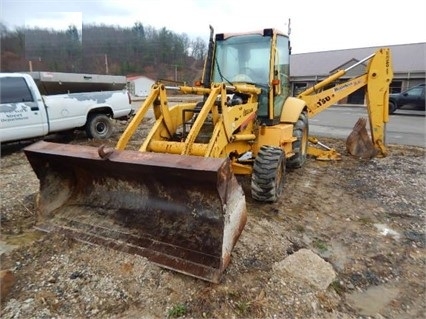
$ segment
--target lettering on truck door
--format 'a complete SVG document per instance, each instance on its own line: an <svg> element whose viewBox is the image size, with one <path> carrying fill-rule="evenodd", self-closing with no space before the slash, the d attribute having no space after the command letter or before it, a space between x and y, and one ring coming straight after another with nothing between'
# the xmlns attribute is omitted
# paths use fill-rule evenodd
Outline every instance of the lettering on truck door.
<svg viewBox="0 0 426 319"><path fill-rule="evenodd" d="M4 77L0 78L0 139L1 142L18 140L28 138L42 136L48 133L48 127L46 115L42 101L38 101L28 86L24 77L10 77Z"/></svg>

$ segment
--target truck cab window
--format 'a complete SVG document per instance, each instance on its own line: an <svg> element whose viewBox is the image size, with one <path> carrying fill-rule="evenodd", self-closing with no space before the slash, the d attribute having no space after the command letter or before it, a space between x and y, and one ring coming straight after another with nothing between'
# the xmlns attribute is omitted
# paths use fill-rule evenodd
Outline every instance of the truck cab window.
<svg viewBox="0 0 426 319"><path fill-rule="evenodd" d="M30 90L27 85L25 79L21 77L5 77L0 79L0 104L10 103L33 102L34 100Z"/></svg>

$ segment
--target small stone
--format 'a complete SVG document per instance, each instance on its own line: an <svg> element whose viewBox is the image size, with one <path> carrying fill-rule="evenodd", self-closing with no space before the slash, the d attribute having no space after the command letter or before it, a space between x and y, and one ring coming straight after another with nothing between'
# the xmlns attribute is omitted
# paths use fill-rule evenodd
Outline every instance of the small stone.
<svg viewBox="0 0 426 319"><path fill-rule="evenodd" d="M56 283L56 278L52 276L50 278L49 276L48 282L51 283Z"/></svg>
<svg viewBox="0 0 426 319"><path fill-rule="evenodd" d="M0 273L0 286L1 290L0 295L0 299L2 300L8 295L12 288L16 280L15 276L14 275L11 270L1 270Z"/></svg>

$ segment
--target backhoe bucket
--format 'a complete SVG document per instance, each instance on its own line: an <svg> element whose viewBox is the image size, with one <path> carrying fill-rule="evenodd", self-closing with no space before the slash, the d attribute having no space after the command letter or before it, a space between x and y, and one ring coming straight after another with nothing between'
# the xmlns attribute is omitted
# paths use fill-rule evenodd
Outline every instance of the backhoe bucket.
<svg viewBox="0 0 426 319"><path fill-rule="evenodd" d="M348 137L346 141L346 146L347 150L350 154L359 158L368 159L375 157L378 153L378 151L375 147L367 131L366 126L366 118L360 118L354 126L352 131Z"/></svg>
<svg viewBox="0 0 426 319"><path fill-rule="evenodd" d="M230 261L232 251L246 223L246 205L243 190L232 172L230 161L224 158L206 158L202 157L115 150L110 152L94 147L60 144L41 141L27 147L24 151L40 182L38 206L40 212L39 229L47 231L58 230L82 241L102 245L130 253L142 255L160 266L211 282L218 283L223 272Z"/></svg>

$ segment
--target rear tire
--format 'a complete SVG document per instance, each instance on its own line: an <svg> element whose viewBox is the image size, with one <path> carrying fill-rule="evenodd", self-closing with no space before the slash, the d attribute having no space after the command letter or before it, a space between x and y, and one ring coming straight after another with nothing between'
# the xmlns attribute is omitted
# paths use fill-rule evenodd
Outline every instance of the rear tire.
<svg viewBox="0 0 426 319"><path fill-rule="evenodd" d="M252 198L258 201L265 202L276 202L281 194L285 183L285 177L286 161L284 151L278 148L270 146L262 146L254 162L253 170L251 180L251 188Z"/></svg>
<svg viewBox="0 0 426 319"><path fill-rule="evenodd" d="M90 114L87 123L85 127L87 137L97 139L108 139L112 135L113 131L113 125L110 118L104 114Z"/></svg>
<svg viewBox="0 0 426 319"><path fill-rule="evenodd" d="M307 156L309 129L308 117L306 111L303 111L299 116L298 120L295 124L293 130L293 136L298 139L292 143L292 149L295 154L291 158L287 160L287 168L298 168L302 167L306 160Z"/></svg>

